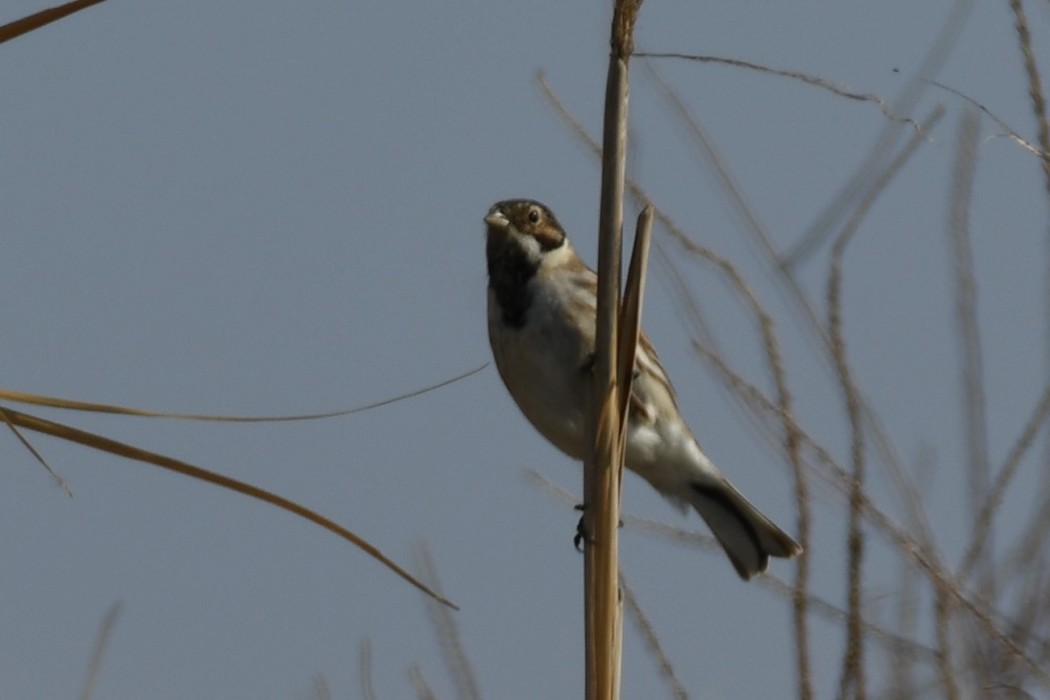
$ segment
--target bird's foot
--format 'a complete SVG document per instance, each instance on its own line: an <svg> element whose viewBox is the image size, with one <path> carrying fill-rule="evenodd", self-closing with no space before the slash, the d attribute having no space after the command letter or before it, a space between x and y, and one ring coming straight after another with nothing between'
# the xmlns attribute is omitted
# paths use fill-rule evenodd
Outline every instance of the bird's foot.
<svg viewBox="0 0 1050 700"><path fill-rule="evenodd" d="M585 519L586 515L585 513L586 505L581 503L574 506L574 509L582 513L577 524L575 534L573 538L573 543L576 550L582 553L583 549L582 544L585 542L589 544L593 542L593 540L586 528Z"/></svg>
<svg viewBox="0 0 1050 700"><path fill-rule="evenodd" d="M585 522L586 513L585 515L586 504L576 504L573 509L582 513L576 527L576 531L573 540L574 547L581 552L583 551L582 544L584 543L591 544L595 541L588 531ZM618 520L618 528L622 528L624 525L622 518Z"/></svg>

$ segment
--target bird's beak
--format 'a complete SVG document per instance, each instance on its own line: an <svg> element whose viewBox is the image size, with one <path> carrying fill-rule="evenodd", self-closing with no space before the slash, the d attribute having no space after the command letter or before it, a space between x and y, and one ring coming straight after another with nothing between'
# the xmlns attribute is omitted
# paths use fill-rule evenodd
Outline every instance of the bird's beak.
<svg viewBox="0 0 1050 700"><path fill-rule="evenodd" d="M503 212L494 206L483 220L491 227L499 229L506 229L509 225L509 221Z"/></svg>

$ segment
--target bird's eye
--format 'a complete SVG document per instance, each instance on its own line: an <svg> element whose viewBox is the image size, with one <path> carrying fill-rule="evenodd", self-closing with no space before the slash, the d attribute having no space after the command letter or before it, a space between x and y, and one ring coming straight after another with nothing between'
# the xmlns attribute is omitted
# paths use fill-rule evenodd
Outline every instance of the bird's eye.
<svg viewBox="0 0 1050 700"><path fill-rule="evenodd" d="M540 219L540 212L538 208L532 206L528 213L528 221L534 224L538 223Z"/></svg>

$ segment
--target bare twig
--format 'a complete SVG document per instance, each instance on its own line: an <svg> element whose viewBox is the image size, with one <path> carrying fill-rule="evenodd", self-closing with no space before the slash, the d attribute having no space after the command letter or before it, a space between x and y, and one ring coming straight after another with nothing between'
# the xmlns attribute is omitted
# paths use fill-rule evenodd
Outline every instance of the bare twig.
<svg viewBox="0 0 1050 700"><path fill-rule="evenodd" d="M991 553L985 551L983 534L991 530L993 511L981 512L989 496L989 468L985 393L977 309L976 279L969 227L969 208L973 190L973 180L976 167L976 146L980 119L974 111L968 110L962 115L959 131L947 231L953 255L957 323L962 366L960 374L965 411L964 426L969 464L970 507L973 513L981 513L987 520L974 520L971 541L982 543L975 552L975 562L983 559L985 564L979 589L986 598L994 598L994 567Z"/></svg>
<svg viewBox="0 0 1050 700"><path fill-rule="evenodd" d="M481 696L474 671L462 643L462 638L456 620L447 606L438 605L428 598L425 602L430 621L438 637L438 643L447 669L456 687L459 700L480 700ZM428 547L421 544L416 551L416 568L419 573L419 578L430 588L440 593L442 589L438 580L436 569Z"/></svg>
<svg viewBox="0 0 1050 700"><path fill-rule="evenodd" d="M102 667L102 662L109 644L117 618L123 603L117 602L110 607L102 621L92 652L87 674L81 689L80 700L90 700L92 694Z"/></svg>
<svg viewBox="0 0 1050 700"><path fill-rule="evenodd" d="M901 138L904 126L896 121L887 124L871 148L867 157L800 238L799 242L778 259L777 264L786 271L792 269L815 250L831 235L838 223L861 198L883 169ZM895 100L892 109L895 114L906 115L912 112L928 86L926 80L937 74L951 53L971 14L975 0L956 0L949 15L938 35L899 98ZM931 132L929 126L920 124L920 131L927 134Z"/></svg>
<svg viewBox="0 0 1050 700"><path fill-rule="evenodd" d="M832 260L828 280L828 332L831 339L832 356L839 375L850 427L852 478L850 493L847 542L848 562L848 603L847 638L839 689L839 698L846 700L851 687L856 700L866 700L866 689L862 627L863 617L861 594L864 542L861 530L861 512L865 479L865 455L860 402L846 353L845 339L842 329L842 307L841 298L842 276L842 260L847 245L858 228L854 226L846 228L836 241L832 250Z"/></svg>
<svg viewBox="0 0 1050 700"><path fill-rule="evenodd" d="M913 126L917 133L921 133L921 127L914 119L896 114L884 99L872 93L862 93L850 90L825 78L802 72L776 68L744 60L717 56L671 52L635 52L635 56L649 58L667 58L688 60L703 63L712 63L747 69L766 74L797 80L819 88L846 99L875 104L888 119Z"/></svg>
<svg viewBox="0 0 1050 700"><path fill-rule="evenodd" d="M315 697L319 700L331 700L332 694L327 680L323 674L316 674L313 679L313 686Z"/></svg>
<svg viewBox="0 0 1050 700"><path fill-rule="evenodd" d="M634 592L621 573L620 580L620 585L623 592L626 608L631 617L635 621L637 630L641 635L646 648L652 658L656 662L659 674L667 685L671 696L679 700L687 700L688 694L675 673L669 658L653 628L651 622L639 605Z"/></svg>
<svg viewBox="0 0 1050 700"><path fill-rule="evenodd" d="M361 643L359 655L359 667L361 690L363 700L377 700L374 688L372 676L373 665L371 644L369 640L365 638Z"/></svg>
<svg viewBox="0 0 1050 700"><path fill-rule="evenodd" d="M307 421L347 416L368 411L427 394L473 376L488 367L490 363L486 362L472 369L452 377L409 392L356 407L324 412L270 416L251 416L204 414L160 411L41 395L13 390L0 389L0 399L58 409L139 417L214 422L257 423Z"/></svg>
<svg viewBox="0 0 1050 700"><path fill-rule="evenodd" d="M1050 153L1031 143L1023 137L983 104L969 96L953 88L935 80L928 80L929 84L948 92L965 101L986 115L1002 129L1006 137L1042 159L1050 158Z"/></svg>
<svg viewBox="0 0 1050 700"><path fill-rule="evenodd" d="M417 665L413 664L410 668L408 673L410 681L415 689L417 696L420 700L438 700L437 696L431 688L423 676L421 671Z"/></svg>
<svg viewBox="0 0 1050 700"><path fill-rule="evenodd" d="M1050 385L1043 392L1039 402L1032 412L1019 437L1013 445L1003 465L999 470L986 502L982 506L977 516L979 526L960 566L960 577L964 579L968 576L972 568L977 562L985 539L988 535L994 514L998 509L1005 495L1006 490L1016 473L1024 456L1034 443L1041 429L1046 425L1047 417L1050 413Z"/></svg>

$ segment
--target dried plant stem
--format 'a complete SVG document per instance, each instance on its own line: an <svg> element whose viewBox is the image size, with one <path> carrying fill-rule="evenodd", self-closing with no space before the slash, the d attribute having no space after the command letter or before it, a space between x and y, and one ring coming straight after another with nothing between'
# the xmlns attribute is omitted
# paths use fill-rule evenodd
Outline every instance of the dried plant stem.
<svg viewBox="0 0 1050 700"><path fill-rule="evenodd" d="M311 522L337 535L353 544L409 583L436 600L458 610L455 604L434 592L385 555L371 543L335 522L295 502L269 491L170 457L149 451L60 423L0 406L0 415L4 422L28 430L45 434L131 460L149 464L230 490L277 507Z"/></svg>
<svg viewBox="0 0 1050 700"><path fill-rule="evenodd" d="M475 673L465 650L457 621L448 607L438 604L432 599L425 600L431 624L437 635L443 659L456 688L457 696L461 700L481 700L481 695ZM438 580L437 570L428 547L421 545L416 550L416 567L419 579L431 589L440 593L442 589Z"/></svg>
<svg viewBox="0 0 1050 700"><path fill-rule="evenodd" d="M955 678L955 670L952 662L949 629L951 614L952 602L950 596L943 586L934 586L934 597L935 635L938 650L937 659L937 667L945 693L945 697L951 700L957 700L959 693Z"/></svg>
<svg viewBox="0 0 1050 700"><path fill-rule="evenodd" d="M631 375L619 376L618 352L622 345L619 323L621 312L620 293L624 183L626 169L628 96L628 63L633 47L633 30L641 0L618 0L613 13L603 127L603 155L599 235L596 339L591 403L588 418L593 442L584 464L585 521L589 539L585 552L585 688L587 700L614 700L619 696L622 632L622 611L618 583L618 521L623 457L621 433L626 421L620 412L620 395L629 391Z"/></svg>
<svg viewBox="0 0 1050 700"><path fill-rule="evenodd" d="M732 263L708 248L697 244L682 233L675 238L690 252L716 267L754 316L763 344L764 353L774 382L777 399L777 415L781 421L784 450L794 476L797 513L797 538L803 549L797 561L794 591L792 597L796 660L798 670L799 696L800 700L810 700L813 696L808 627L808 612L809 558L811 511L809 487L800 452L800 431L793 417L792 400L775 331L774 321L743 277ZM669 229L674 233L676 228L671 222Z"/></svg>
<svg viewBox="0 0 1050 700"><path fill-rule="evenodd" d="M410 668L408 672L409 679L415 689L417 697L421 700L438 700L437 696L427 682L418 666L414 663Z"/></svg>
<svg viewBox="0 0 1050 700"><path fill-rule="evenodd" d="M969 203L972 197L979 123L979 116L969 109L962 115L958 137L947 232L953 255L956 309L962 365L961 378L965 411L964 427L969 463L970 504L972 512L980 514L983 519L974 518L971 541L978 544L972 561L984 563L979 590L986 598L994 598L994 569L991 552L986 552L987 533L991 530L994 512L982 509L989 497L989 466L987 440L986 409L977 307L976 279L969 227Z"/></svg>
<svg viewBox="0 0 1050 700"><path fill-rule="evenodd" d="M864 700L866 696L864 665L862 596L861 591L864 542L861 530L861 512L864 496L865 458L860 400L848 361L842 325L841 289L842 285L842 260L846 247L858 228L849 226L839 237L833 246L828 285L828 333L831 340L832 356L841 381L850 428L852 473L849 503L847 546L848 559L847 622L847 638L838 698L847 699L851 687L856 700Z"/></svg>
<svg viewBox="0 0 1050 700"><path fill-rule="evenodd" d="M110 607L106 614L100 627L92 653L87 675L81 689L80 700L90 700L102 666L102 662L109 644L115 624L121 608L122 604L118 602Z"/></svg>
<svg viewBox="0 0 1050 700"><path fill-rule="evenodd" d="M361 644L359 655L359 667L361 690L363 700L377 700L374 688L372 673L373 669L372 652L371 642L366 638Z"/></svg>
<svg viewBox="0 0 1050 700"><path fill-rule="evenodd" d="M639 605L636 596L621 574L620 581L627 610L634 621L647 650L657 664L660 677L666 682L670 694L677 700L687 700L688 694L681 682L677 677L674 671L669 658L652 626L651 622Z"/></svg>
<svg viewBox="0 0 1050 700"><path fill-rule="evenodd" d="M1031 35L1023 5L1021 0L1008 0L1015 19L1015 28L1028 82L1028 92L1038 129L1037 136L1039 147L1043 153L1050 153L1050 121L1047 116L1046 101L1043 93L1041 80L1031 40ZM1050 375L1050 232L1048 232L1043 284L1044 361L1046 371ZM1047 530L1042 524L1044 518L1037 518L1030 537L1025 538L1037 547L1043 544L1047 536ZM1050 437L1046 437L1043 447L1044 487L1050 484L1045 467L1050 463ZM1050 197L1050 159L1043 157L1040 161L1044 177L1044 188ZM1046 495L1039 507L1044 514L1050 512L1050 495Z"/></svg>

